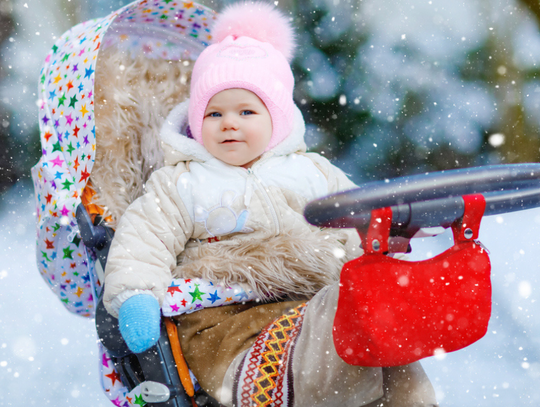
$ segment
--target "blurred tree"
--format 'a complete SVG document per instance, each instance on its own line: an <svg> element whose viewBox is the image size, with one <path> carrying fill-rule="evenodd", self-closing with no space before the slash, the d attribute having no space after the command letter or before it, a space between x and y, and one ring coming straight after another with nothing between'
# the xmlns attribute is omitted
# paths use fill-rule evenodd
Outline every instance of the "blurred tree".
<svg viewBox="0 0 540 407"><path fill-rule="evenodd" d="M531 122L531 112L526 114L523 101L525 89L536 76L537 66L517 67L516 42L538 40L538 34L521 30L526 14L513 2L470 1L449 4L441 1L419 2L336 0L297 0L297 22L300 47L294 67L297 80L296 98L308 121L308 142L312 148L333 158L359 182L410 173L509 161L538 161L538 124Z"/></svg>
<svg viewBox="0 0 540 407"><path fill-rule="evenodd" d="M518 0L531 11L535 17L539 25L540 25L540 2L536 0Z"/></svg>
<svg viewBox="0 0 540 407"><path fill-rule="evenodd" d="M516 38L511 34L518 32L528 16L535 20L535 31L537 31L540 20L540 1L519 0L517 4L508 11L516 17L506 19L504 23L500 22L491 37L490 46L493 56L491 67L492 79L496 85L496 94L500 111L500 120L498 129L505 137L505 141L501 148L501 153L505 162L533 162L540 161L540 142L539 133L540 127L535 123L539 105L527 107L527 99L531 97L527 92L527 88L537 80L540 69L534 62L532 65L524 63L516 54ZM538 83L533 91L538 92Z"/></svg>
<svg viewBox="0 0 540 407"><path fill-rule="evenodd" d="M0 105L0 146L2 146L0 149L0 194L17 178L16 172L11 164L13 151L12 141L9 133L10 117L9 112L1 102ZM13 30L13 21L11 17L12 11L12 3L8 0L0 0L0 44L9 37ZM9 68L5 63L5 58L0 49L0 84L9 74Z"/></svg>

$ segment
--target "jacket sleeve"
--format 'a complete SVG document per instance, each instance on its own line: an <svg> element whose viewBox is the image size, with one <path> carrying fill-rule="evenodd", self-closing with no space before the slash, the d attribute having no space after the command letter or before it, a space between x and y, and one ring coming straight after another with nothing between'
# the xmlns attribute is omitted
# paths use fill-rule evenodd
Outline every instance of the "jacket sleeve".
<svg viewBox="0 0 540 407"><path fill-rule="evenodd" d="M177 257L183 250L193 231L193 224L188 212L178 193L176 182L180 174L186 170L177 166L163 168L155 172L146 184L147 192L130 205L121 219L111 246L105 271L105 283L104 304L109 313L117 318L121 304L130 297L137 294L150 294L157 298L161 306L164 299L166 291L172 280L171 270L176 267Z"/></svg>
<svg viewBox="0 0 540 407"><path fill-rule="evenodd" d="M342 191L353 189L357 187L355 183L351 181L343 171L334 165L326 158L316 153L305 153L306 156L309 157L326 178L328 183L328 193L330 194ZM351 260L360 256L363 254L363 250L360 248L361 242L358 232L353 228L340 229L347 235L347 239L344 242L344 248L347 261Z"/></svg>
<svg viewBox="0 0 540 407"><path fill-rule="evenodd" d="M305 153L306 156L310 158L319 169L325 176L327 178L328 184L329 193L333 193L347 190L356 188L358 186L353 182L351 181L343 171L334 165L330 163L330 161L324 157L316 153Z"/></svg>

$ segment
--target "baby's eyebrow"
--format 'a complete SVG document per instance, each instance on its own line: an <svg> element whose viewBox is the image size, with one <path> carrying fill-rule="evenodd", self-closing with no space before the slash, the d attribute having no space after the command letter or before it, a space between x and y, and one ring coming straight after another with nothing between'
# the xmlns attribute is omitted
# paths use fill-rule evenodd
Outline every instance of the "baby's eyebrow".
<svg viewBox="0 0 540 407"><path fill-rule="evenodd" d="M236 103L235 108L240 109L246 109L257 110L257 105L251 102L241 102L237 104ZM215 111L219 111L225 108L226 107L221 106L217 106L209 104L205 110L205 114Z"/></svg>
<svg viewBox="0 0 540 407"><path fill-rule="evenodd" d="M237 105L238 108L244 108L248 107L252 109L255 109L257 107L254 103L250 102L242 102Z"/></svg>
<svg viewBox="0 0 540 407"><path fill-rule="evenodd" d="M210 111L215 111L220 110L220 108L213 105L208 105L205 111L205 113L208 113Z"/></svg>

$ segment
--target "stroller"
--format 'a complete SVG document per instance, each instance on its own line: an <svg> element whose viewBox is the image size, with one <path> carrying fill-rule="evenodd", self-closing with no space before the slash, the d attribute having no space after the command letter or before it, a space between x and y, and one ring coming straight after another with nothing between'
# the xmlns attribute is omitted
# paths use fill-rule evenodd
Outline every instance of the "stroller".
<svg viewBox="0 0 540 407"><path fill-rule="evenodd" d="M43 156L32 170L37 202L37 258L40 274L70 312L89 318L96 318L97 326L103 328L105 321L112 321L98 304L102 293L104 261L115 226L128 205L144 192L143 186L153 171L164 165L167 159L158 139L159 130L170 110L188 96L190 72L194 61L210 40L210 28L215 18L215 11L192 2L179 2L138 0L103 18L79 24L60 37L47 56L40 75L39 92L40 97L39 118ZM139 367L125 367L127 362L119 362L125 354L125 346L116 347L105 339L108 349L100 345L103 389L114 404L124 406L142 402ZM185 305L179 290L171 290L165 313L185 312L196 305ZM108 225L101 236L91 236L86 233L99 223ZM232 297L236 294L233 287L222 298ZM174 367L170 346L167 355ZM188 286L195 283L176 282L177 287L182 283ZM252 294L243 292L244 300ZM176 381L169 386L178 388ZM117 127L122 121L124 128ZM162 366L159 362L150 365Z"/></svg>
<svg viewBox="0 0 540 407"><path fill-rule="evenodd" d="M60 38L47 56L40 78L40 124L43 156L32 172L36 191L38 224L37 259L41 275L71 313L95 319L99 336L103 387L112 403L119 406L153 404L168 406L217 405L197 385L187 368L175 339L174 331L165 320L162 335L157 346L142 354L132 355L121 339L115 320L108 315L99 300L103 289L103 271L114 228L128 205L144 192L144 185L153 171L166 164L168 151L163 151L157 134L169 111L188 96L190 71L193 61L210 40L209 33L215 14L212 10L193 3L139 0L103 18L78 25ZM449 227L470 214L468 201L460 196L495 191L486 197L486 214L537 206L540 201L537 182L540 166L532 165L501 167L405 179L368 185L358 190L317 201L305 208L308 222L325 227L355 227L362 231L364 248L373 256L408 249L407 241L423 227L440 225ZM167 316L193 311L197 304L186 304L180 291L187 293L203 281L174 280L161 313ZM254 300L256 295L233 286L219 298L235 298L235 302ZM472 217L472 224L458 230L466 241L474 242L481 214ZM388 240L401 243L400 247L387 247ZM372 219L384 219L384 231ZM372 210L389 208L372 216ZM442 212L431 208L446 208Z"/></svg>

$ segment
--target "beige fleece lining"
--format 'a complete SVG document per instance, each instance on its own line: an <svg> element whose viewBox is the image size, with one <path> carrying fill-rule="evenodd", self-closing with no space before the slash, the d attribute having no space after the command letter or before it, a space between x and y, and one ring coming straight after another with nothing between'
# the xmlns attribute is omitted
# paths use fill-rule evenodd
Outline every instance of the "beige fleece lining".
<svg viewBox="0 0 540 407"><path fill-rule="evenodd" d="M344 262L350 260L346 255L344 243L349 238L344 230L322 230L305 228L292 231L283 231L280 235L264 239L250 239L237 236L230 240L204 244L186 248L180 257L179 266L173 270L173 276L179 278L202 278L212 281L217 281L225 285L239 283L254 291L261 297L275 297L292 293L300 297L310 297L324 287L337 281Z"/></svg>
<svg viewBox="0 0 540 407"><path fill-rule="evenodd" d="M96 155L90 178L98 193L95 203L103 207L105 211L105 216L112 215L110 226L115 227L128 206L138 197L144 193L144 185L152 172L163 166L163 153L159 136L159 132L166 117L173 107L188 97L192 62L186 67L182 61L174 61L147 58L143 53L134 57L113 47L100 50L96 70L95 95Z"/></svg>

